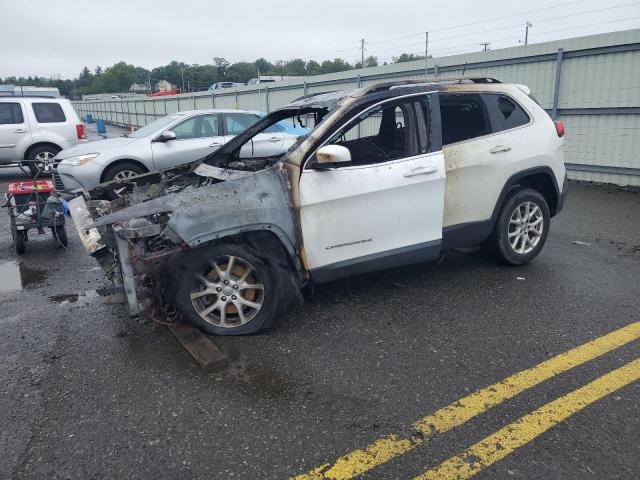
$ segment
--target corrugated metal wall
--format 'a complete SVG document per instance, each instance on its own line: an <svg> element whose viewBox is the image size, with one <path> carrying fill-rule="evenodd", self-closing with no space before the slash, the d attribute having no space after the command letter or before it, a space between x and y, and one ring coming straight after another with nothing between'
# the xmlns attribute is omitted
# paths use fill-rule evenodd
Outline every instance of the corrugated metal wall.
<svg viewBox="0 0 640 480"><path fill-rule="evenodd" d="M571 178L592 181L640 186L640 29L625 31L476 53L429 59L429 76L460 75L464 69L466 75L494 77L504 82L527 84L543 107L565 123L567 133L565 159ZM169 113L185 110L218 108L271 111L284 105L305 94L353 88L391 79L421 78L425 76L424 60L283 81L276 84L256 85L215 91L145 99L123 99L115 98L98 101L73 102L81 116L91 112L94 117L119 125L139 127Z"/></svg>

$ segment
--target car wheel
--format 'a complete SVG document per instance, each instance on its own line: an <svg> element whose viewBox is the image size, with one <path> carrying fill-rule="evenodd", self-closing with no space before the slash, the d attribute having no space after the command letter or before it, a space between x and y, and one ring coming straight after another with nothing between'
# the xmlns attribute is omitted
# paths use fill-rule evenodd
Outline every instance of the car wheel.
<svg viewBox="0 0 640 480"><path fill-rule="evenodd" d="M145 170L136 164L128 162L123 162L109 167L105 173L104 178L104 182L107 182L115 180L126 180L132 177L145 173ZM111 200L117 199L120 195L116 189L114 190L110 190L105 192L106 197Z"/></svg>
<svg viewBox="0 0 640 480"><path fill-rule="evenodd" d="M544 197L536 190L527 188L516 191L505 202L499 215L493 232L485 246L494 257L503 263L511 265L519 265L527 263L538 255L544 246L549 231L550 221L550 214L548 205Z"/></svg>
<svg viewBox="0 0 640 480"><path fill-rule="evenodd" d="M281 307L277 269L268 268L263 261L251 251L241 246L222 244L195 250L186 256L175 284L176 306L186 320L208 333L220 335L242 335L253 334L266 330L272 325L274 318Z"/></svg>
<svg viewBox="0 0 640 480"><path fill-rule="evenodd" d="M34 177L43 172L50 172L53 167L53 159L61 149L53 146L40 146L42 147L37 147L30 151L27 160L29 160L28 167L32 176Z"/></svg>

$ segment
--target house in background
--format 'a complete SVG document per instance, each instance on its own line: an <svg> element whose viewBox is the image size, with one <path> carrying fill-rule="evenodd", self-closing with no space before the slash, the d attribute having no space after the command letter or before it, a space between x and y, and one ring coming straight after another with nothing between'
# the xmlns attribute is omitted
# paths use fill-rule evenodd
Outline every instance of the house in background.
<svg viewBox="0 0 640 480"><path fill-rule="evenodd" d="M166 92L171 91L175 88L174 87L171 83L165 80L160 80L160 81L156 83L155 87L157 92Z"/></svg>

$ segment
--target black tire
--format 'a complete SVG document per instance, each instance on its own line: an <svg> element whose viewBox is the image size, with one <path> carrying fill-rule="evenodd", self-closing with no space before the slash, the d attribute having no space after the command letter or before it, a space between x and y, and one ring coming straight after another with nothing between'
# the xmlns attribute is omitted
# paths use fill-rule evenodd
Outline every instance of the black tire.
<svg viewBox="0 0 640 480"><path fill-rule="evenodd" d="M195 250L184 256L174 283L176 308L181 312L185 320L208 333L219 335L247 335L262 332L270 328L277 314L287 306L286 296L282 294L285 283L278 267L269 266L251 249L243 246L230 244L218 244ZM261 305L256 314L253 308L242 306L236 295L240 290L232 290L245 270L252 272L248 279L249 284L263 284L263 291L247 289L243 290L255 296L243 299ZM218 285L220 289L224 288L229 290L200 297L192 301L191 293L206 290L202 282L195 279L195 274L200 274ZM231 278L228 285L224 285L210 262L215 261L226 275L230 256L235 257L230 276L223 278ZM227 302L223 309L218 308L206 315L209 320L205 320L198 312L197 308L204 310L222 299ZM239 304L245 318L253 316L243 324L238 311ZM228 326L224 327L221 323L223 311ZM253 270L246 268L247 263ZM244 270L237 271L241 266ZM236 300L232 301L230 295Z"/></svg>
<svg viewBox="0 0 640 480"><path fill-rule="evenodd" d="M124 172L132 172L138 175L146 172L143 168L138 165L134 163L128 162L122 162L107 168L103 178L104 178L103 182L107 182L112 181L120 174ZM105 191L105 195L108 199L113 200L117 199L120 196L113 190Z"/></svg>
<svg viewBox="0 0 640 480"><path fill-rule="evenodd" d="M18 254L24 254L26 251L26 236L24 231L16 231L15 235L14 236L14 240L16 252Z"/></svg>
<svg viewBox="0 0 640 480"><path fill-rule="evenodd" d="M524 188L515 191L508 196L503 205L491 235L484 245L485 250L493 257L502 263L509 265L520 265L528 263L540 253L546 241L550 225L550 213L548 205L543 195L536 190L529 188ZM535 205L539 208L541 215L537 215L538 223L542 225L542 231L535 229L532 223L526 223L523 227L516 223L512 223L512 216L518 217L517 209L520 208L520 214L528 202L531 213L535 211ZM511 241L515 241L515 248L512 244ZM510 234L515 236L510 240ZM532 238L535 245L530 243ZM520 237L520 241L515 240Z"/></svg>
<svg viewBox="0 0 640 480"><path fill-rule="evenodd" d="M42 173L44 168L44 162L33 163L39 155L43 155L48 154L53 158L60 150L59 148L54 146L49 145L45 145L34 148L30 151L26 159L29 160L28 167L32 176L34 177L38 174Z"/></svg>
<svg viewBox="0 0 640 480"><path fill-rule="evenodd" d="M66 248L68 245L68 239L66 231L64 225L58 225L60 226L51 227L51 231L57 248Z"/></svg>

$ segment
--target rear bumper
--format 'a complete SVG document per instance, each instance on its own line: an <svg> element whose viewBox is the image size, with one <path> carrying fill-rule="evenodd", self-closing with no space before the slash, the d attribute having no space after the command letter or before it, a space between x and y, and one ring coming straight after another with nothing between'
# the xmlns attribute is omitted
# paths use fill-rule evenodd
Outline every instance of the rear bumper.
<svg viewBox="0 0 640 480"><path fill-rule="evenodd" d="M559 195L559 196L555 211L555 215L556 215L562 211L566 198L568 191L568 178L566 172L565 174L562 189Z"/></svg>

